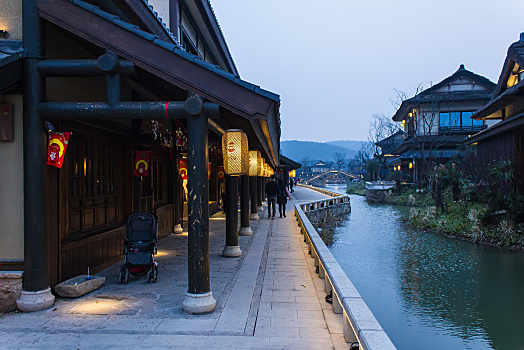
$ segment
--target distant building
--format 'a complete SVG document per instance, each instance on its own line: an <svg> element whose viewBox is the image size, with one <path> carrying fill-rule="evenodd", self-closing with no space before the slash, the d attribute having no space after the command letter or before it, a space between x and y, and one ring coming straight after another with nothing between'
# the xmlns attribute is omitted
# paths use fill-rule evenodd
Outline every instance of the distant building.
<svg viewBox="0 0 524 350"><path fill-rule="evenodd" d="M437 84L423 91L412 98L404 100L392 119L401 124L404 140L395 149L388 149L387 153L392 155L386 164L395 171L402 171L408 177L415 181L422 179L428 168L435 164L445 163L455 156L461 154L457 147L469 136L488 127L492 122L485 120L471 119L474 112L490 100L496 85L486 78L465 69L464 65L460 65L459 69L453 74ZM383 146L390 146L385 142Z"/></svg>
<svg viewBox="0 0 524 350"><path fill-rule="evenodd" d="M301 168L297 170L297 174L300 179L305 180L311 178L327 171L335 169L332 163L328 163L321 160L313 161L311 165L307 165L303 164Z"/></svg>

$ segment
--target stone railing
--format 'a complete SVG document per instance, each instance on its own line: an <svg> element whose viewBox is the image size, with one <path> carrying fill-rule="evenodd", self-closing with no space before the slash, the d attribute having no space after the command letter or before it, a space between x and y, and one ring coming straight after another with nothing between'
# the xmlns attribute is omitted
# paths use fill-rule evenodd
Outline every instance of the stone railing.
<svg viewBox="0 0 524 350"><path fill-rule="evenodd" d="M331 196L331 198L295 204L295 214L302 233L317 267L317 272L320 278L324 279L325 293L332 293L332 306L334 314L344 314L344 337L347 343L358 343L360 349L383 350L396 349L356 289L320 237L305 213L329 206L346 206L350 204L348 196L308 186L304 186Z"/></svg>

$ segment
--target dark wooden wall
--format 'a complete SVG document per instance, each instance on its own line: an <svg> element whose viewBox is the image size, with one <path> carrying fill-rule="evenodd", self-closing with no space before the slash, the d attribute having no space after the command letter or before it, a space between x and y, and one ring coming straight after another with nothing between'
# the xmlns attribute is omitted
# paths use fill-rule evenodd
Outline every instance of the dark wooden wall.
<svg viewBox="0 0 524 350"><path fill-rule="evenodd" d="M93 236L73 243L67 244L62 246L60 259L61 271L61 280L65 280L72 277L87 273L87 267L90 267L90 273L96 273L110 266L115 263L121 258L124 249L125 227L121 227L116 229Z"/></svg>
<svg viewBox="0 0 524 350"><path fill-rule="evenodd" d="M510 131L479 142L477 146L477 157L480 165L484 167L492 163L500 160L504 160L513 159L514 153L514 145L513 132Z"/></svg>
<svg viewBox="0 0 524 350"><path fill-rule="evenodd" d="M169 204L171 205L166 205L157 209L155 213L158 219L158 234L159 238L169 235L173 232L174 223L173 222L174 216L173 212L174 208L173 204Z"/></svg>

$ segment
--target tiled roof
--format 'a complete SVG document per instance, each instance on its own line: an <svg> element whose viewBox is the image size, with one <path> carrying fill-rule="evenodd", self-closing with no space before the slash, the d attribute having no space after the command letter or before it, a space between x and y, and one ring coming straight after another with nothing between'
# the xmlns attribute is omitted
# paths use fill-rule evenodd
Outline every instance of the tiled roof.
<svg viewBox="0 0 524 350"><path fill-rule="evenodd" d="M509 88L506 87L507 80L506 76L508 69L512 69L511 63L515 62L519 64L519 66L524 67L524 41L519 41L514 43L509 47L507 56L496 88L491 100L476 112L474 116L475 119L481 119L490 115L491 114L524 97L524 80Z"/></svg>
<svg viewBox="0 0 524 350"><path fill-rule="evenodd" d="M421 92L410 99L404 100L392 118L395 121L400 121L405 118L408 111L414 106L418 104L443 102L468 101L475 100L479 101L483 100L488 101L492 96L496 86L496 84L484 77L465 69L463 64L455 73L433 86ZM477 90L457 91L441 92L437 90L460 77L465 77L485 87L487 90Z"/></svg>
<svg viewBox="0 0 524 350"><path fill-rule="evenodd" d="M0 40L0 67L4 66L8 64L17 60L22 59L24 51L22 47L22 41L18 40Z"/></svg>
<svg viewBox="0 0 524 350"><path fill-rule="evenodd" d="M140 29L136 26L122 20L117 16L102 10L97 6L95 6L81 0L67 0L72 3L108 21L153 43L185 59L201 66L235 83L236 84L267 98L279 102L280 98L279 95L263 89L256 85L250 83L241 79L237 76L221 69L220 67L207 62L201 59L197 56L191 54L185 51L177 44L169 43L158 38L158 36L151 34Z"/></svg>
<svg viewBox="0 0 524 350"><path fill-rule="evenodd" d="M147 0L143 0L144 3L155 17L159 22L162 26L168 35L173 41L175 44L180 46L181 49L181 47L177 39L170 30L165 23L164 23L162 18L158 16L158 12L156 12L151 4L149 4Z"/></svg>
<svg viewBox="0 0 524 350"><path fill-rule="evenodd" d="M206 0L213 15L215 21L218 27L220 33L224 41L225 46L228 52L232 62L233 66L235 66L235 64L233 58L231 54L224 35L222 30L215 13L210 0Z"/></svg>

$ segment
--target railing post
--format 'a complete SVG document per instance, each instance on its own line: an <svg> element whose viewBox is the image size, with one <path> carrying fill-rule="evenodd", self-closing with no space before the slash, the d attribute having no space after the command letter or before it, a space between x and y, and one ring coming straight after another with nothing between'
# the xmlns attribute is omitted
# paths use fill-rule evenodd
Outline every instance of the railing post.
<svg viewBox="0 0 524 350"><path fill-rule="evenodd" d="M344 328L343 330L344 338L347 343L351 343L358 342L358 340L354 331L349 321L348 315L344 311Z"/></svg>
<svg viewBox="0 0 524 350"><path fill-rule="evenodd" d="M343 312L343 308L338 296L335 290L333 290L332 297L333 295L332 301L332 305L333 313L338 314L342 314Z"/></svg>
<svg viewBox="0 0 524 350"><path fill-rule="evenodd" d="M332 285L330 279L328 275L326 275L324 281L324 289L326 293L328 293L332 292Z"/></svg>

